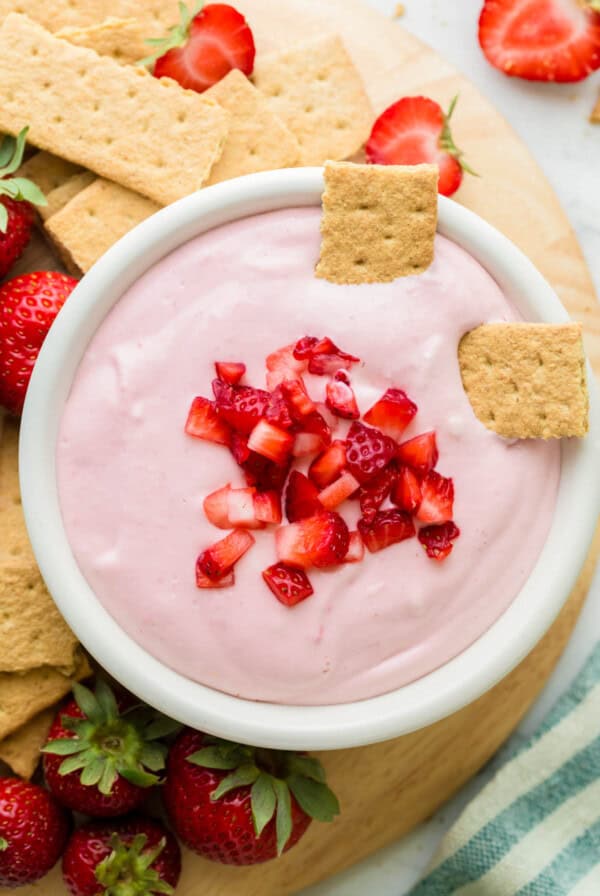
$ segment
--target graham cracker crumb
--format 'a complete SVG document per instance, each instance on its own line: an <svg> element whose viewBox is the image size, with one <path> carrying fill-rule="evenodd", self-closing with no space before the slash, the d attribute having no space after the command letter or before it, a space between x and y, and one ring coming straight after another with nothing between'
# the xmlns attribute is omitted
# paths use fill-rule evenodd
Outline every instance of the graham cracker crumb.
<svg viewBox="0 0 600 896"><path fill-rule="evenodd" d="M405 4L398 2L395 7L393 17L396 19L400 18L405 15L406 9Z"/></svg>

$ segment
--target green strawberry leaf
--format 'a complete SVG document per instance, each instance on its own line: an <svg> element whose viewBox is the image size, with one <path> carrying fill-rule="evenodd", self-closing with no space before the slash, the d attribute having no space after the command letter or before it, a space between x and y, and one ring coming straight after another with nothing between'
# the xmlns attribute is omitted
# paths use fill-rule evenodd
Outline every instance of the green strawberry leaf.
<svg viewBox="0 0 600 896"><path fill-rule="evenodd" d="M112 852L96 866L95 877L105 896L116 896L130 894L166 894L170 896L174 893L174 889L160 877L158 872L151 867L166 846L166 839L162 838L156 846L145 849L147 838L145 834L137 834L129 844L125 844L115 832L110 841Z"/></svg>
<svg viewBox="0 0 600 896"><path fill-rule="evenodd" d="M85 752L84 753L80 752L79 754L70 756L62 762L59 768L59 773L63 776L67 775L75 771L82 769L87 765L89 758Z"/></svg>
<svg viewBox="0 0 600 896"><path fill-rule="evenodd" d="M289 773L312 779L321 783L325 783L326 779L325 771L320 761L313 757L293 754L288 758L288 765Z"/></svg>
<svg viewBox="0 0 600 896"><path fill-rule="evenodd" d="M157 775L146 772L141 769L123 767L119 766L118 771L121 777L122 777L130 783L138 787L144 788L148 788L158 784L160 779Z"/></svg>
<svg viewBox="0 0 600 896"><path fill-rule="evenodd" d="M261 772L253 785L251 791L251 804L252 814L255 832L259 838L264 828L273 817L276 809L277 801L273 784L273 780L271 776Z"/></svg>
<svg viewBox="0 0 600 896"><path fill-rule="evenodd" d="M216 789L211 793L210 797L212 801L216 801L227 793L236 788L251 785L256 781L260 774L259 770L253 763L240 766L222 780Z"/></svg>
<svg viewBox="0 0 600 896"><path fill-rule="evenodd" d="M117 701L112 690L104 680L99 678L96 683L95 694L96 702L103 716L103 721L108 721L117 718L119 714Z"/></svg>
<svg viewBox="0 0 600 896"><path fill-rule="evenodd" d="M103 719L103 714L100 706L93 693L85 686L78 683L73 683L73 694L76 704L89 721L97 725L102 723Z"/></svg>
<svg viewBox="0 0 600 896"><path fill-rule="evenodd" d="M156 743L146 743L144 746L140 755L140 763L146 768L154 772L160 771L164 769L167 752L167 748L165 745Z"/></svg>
<svg viewBox="0 0 600 896"><path fill-rule="evenodd" d="M198 766L215 769L230 770L234 769L241 765L247 757L241 748L234 744L229 744L225 746L218 745L205 747L187 757L187 761Z"/></svg>
<svg viewBox="0 0 600 896"><path fill-rule="evenodd" d="M8 213L6 208L0 201L0 232L5 233L7 228L8 222Z"/></svg>
<svg viewBox="0 0 600 896"><path fill-rule="evenodd" d="M297 775L291 775L286 779L290 789L299 805L307 815L316 820L324 822L331 822L340 811L339 803L336 797L326 784Z"/></svg>
<svg viewBox="0 0 600 896"><path fill-rule="evenodd" d="M276 827L277 849L278 857L282 854L285 847L291 835L293 826L292 822L290 793L286 782L279 779L273 779L273 785L277 801Z"/></svg>
<svg viewBox="0 0 600 896"><path fill-rule="evenodd" d="M99 783L104 771L104 761L100 758L96 758L84 767L81 774L80 779L81 784L85 786L93 786Z"/></svg>
<svg viewBox="0 0 600 896"><path fill-rule="evenodd" d="M26 201L32 204L40 206L45 206L48 204L45 196L38 186L33 182L25 178L17 177L6 181L0 181L0 189L7 184L14 185L17 189L17 199Z"/></svg>
<svg viewBox="0 0 600 896"><path fill-rule="evenodd" d="M169 717L161 715L150 722L144 732L145 740L153 740L170 736L179 732L182 727L181 723L177 722Z"/></svg>
<svg viewBox="0 0 600 896"><path fill-rule="evenodd" d="M2 160L3 164L0 167L0 178L3 178L15 172L21 166L28 131L28 127L21 130L16 139L12 137L5 137L2 146ZM9 157L5 161L5 152ZM6 152L4 148L6 142L7 146Z"/></svg>
<svg viewBox="0 0 600 896"><path fill-rule="evenodd" d="M202 9L204 5L204 0L199 0L190 10L185 3L179 1L180 22L169 29L165 37L159 38L149 38L144 41L150 46L156 48L156 51L149 56L136 63L141 66L152 66L155 62L169 51L185 44L188 38L190 26L193 20L199 13Z"/></svg>
<svg viewBox="0 0 600 896"><path fill-rule="evenodd" d="M0 852L1 852L7 849L9 844L8 845L8 841L4 838L0 836Z"/></svg>
<svg viewBox="0 0 600 896"><path fill-rule="evenodd" d="M113 764L105 761L102 775L97 785L100 793L106 796L110 796L114 785L117 779L117 773Z"/></svg>
<svg viewBox="0 0 600 896"><path fill-rule="evenodd" d="M81 752L82 748L81 741L77 738L62 738L49 742L41 748L41 752L54 755L65 756L70 756Z"/></svg>

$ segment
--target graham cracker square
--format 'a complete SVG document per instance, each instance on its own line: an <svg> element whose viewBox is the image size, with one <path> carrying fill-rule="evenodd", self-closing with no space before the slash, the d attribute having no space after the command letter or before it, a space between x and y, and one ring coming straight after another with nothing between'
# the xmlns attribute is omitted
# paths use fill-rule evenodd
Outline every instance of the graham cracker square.
<svg viewBox="0 0 600 896"><path fill-rule="evenodd" d="M136 63L148 54L148 47L143 40L147 35L143 24L136 18L121 19L112 16L99 23L85 27L66 27L55 32L56 36L68 41L78 46L89 48L101 55L110 57L120 63Z"/></svg>
<svg viewBox="0 0 600 896"><path fill-rule="evenodd" d="M55 713L55 708L50 708L40 713L13 733L0 742L0 760L7 764L15 774L25 779L30 779L35 772L41 757L41 749L45 744Z"/></svg>

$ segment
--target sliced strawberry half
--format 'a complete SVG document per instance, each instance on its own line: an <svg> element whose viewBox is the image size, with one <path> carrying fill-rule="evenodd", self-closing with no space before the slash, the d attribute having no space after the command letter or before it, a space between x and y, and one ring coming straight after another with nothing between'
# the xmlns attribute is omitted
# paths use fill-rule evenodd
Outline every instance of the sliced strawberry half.
<svg viewBox="0 0 600 896"><path fill-rule="evenodd" d="M342 474L340 478L333 482L319 493L319 500L323 507L328 510L333 510L346 500L359 489L360 485L351 473L347 471Z"/></svg>
<svg viewBox="0 0 600 896"><path fill-rule="evenodd" d="M227 497L228 507L228 516L231 528L258 529L264 528L265 523L258 519L255 502L256 496L256 489L253 487L238 489L230 489Z"/></svg>
<svg viewBox="0 0 600 896"><path fill-rule="evenodd" d="M219 380L230 385L237 385L246 372L246 364L239 362L215 362L215 369Z"/></svg>
<svg viewBox="0 0 600 896"><path fill-rule="evenodd" d="M393 510L378 511L372 521L368 523L364 520L359 520L358 529L365 545L370 552L375 553L392 545L412 537L416 534L415 526L410 515L402 511L393 509Z"/></svg>
<svg viewBox="0 0 600 896"><path fill-rule="evenodd" d="M219 380L215 380L212 385L216 395L216 406L219 417L223 420L233 429L242 434L249 434L265 415L270 404L271 396L267 391L243 385L232 386L225 384Z"/></svg>
<svg viewBox="0 0 600 896"><path fill-rule="evenodd" d="M354 420L359 419L360 413L354 392L349 382L340 375L340 371L338 371L330 382L326 385L326 404L333 414L341 418Z"/></svg>
<svg viewBox="0 0 600 896"><path fill-rule="evenodd" d="M348 551L344 559L344 563L352 563L361 562L364 557L365 548L364 543L360 534L358 531L351 531L349 535L349 544Z"/></svg>
<svg viewBox="0 0 600 896"><path fill-rule="evenodd" d="M399 508L412 514L418 510L422 499L421 480L415 471L409 467L402 465L398 471L397 477L392 490L391 499Z"/></svg>
<svg viewBox="0 0 600 896"><path fill-rule="evenodd" d="M254 507L256 519L265 524L280 524L282 519L281 497L279 493L273 490L262 492L256 492L254 496Z"/></svg>
<svg viewBox="0 0 600 896"><path fill-rule="evenodd" d="M360 503L361 512L364 520L368 523L372 522L383 501L389 496L394 485L397 473L396 468L391 465L384 469L366 484L361 487L358 496Z"/></svg>
<svg viewBox="0 0 600 896"><path fill-rule="evenodd" d="M291 411L292 416L296 421L301 422L316 412L316 405L310 398L302 381L298 380L287 380L281 383L281 391Z"/></svg>
<svg viewBox="0 0 600 896"><path fill-rule="evenodd" d="M214 403L203 397L195 397L192 403L185 426L185 431L188 435L205 440L229 446L231 441L231 429L219 416Z"/></svg>
<svg viewBox="0 0 600 896"><path fill-rule="evenodd" d="M196 567L196 586L200 589L219 589L233 586L235 583L235 578L233 570L218 580L214 580L205 575L197 562Z"/></svg>
<svg viewBox="0 0 600 896"><path fill-rule="evenodd" d="M422 499L416 514L418 520L425 523L443 523L452 519L453 515L454 487L452 479L444 477L435 471L430 471L424 478L421 485Z"/></svg>
<svg viewBox="0 0 600 896"><path fill-rule="evenodd" d="M319 490L304 474L294 469L290 474L286 490L285 501L285 515L290 523L310 517L322 511L323 507L319 499Z"/></svg>
<svg viewBox="0 0 600 896"><path fill-rule="evenodd" d="M294 437L288 432L262 419L256 425L250 435L248 442L248 448L272 461L277 464L283 464L290 456L294 442Z"/></svg>
<svg viewBox="0 0 600 896"><path fill-rule="evenodd" d="M346 461L346 444L340 440L335 440L324 452L311 463L308 473L309 477L321 490L338 478L345 467Z"/></svg>
<svg viewBox="0 0 600 896"><path fill-rule="evenodd" d="M597 1L579 2L575 0L485 0L479 19L479 42L488 61L507 75L535 81L572 82L581 80L600 67L600 5Z"/></svg>
<svg viewBox="0 0 600 896"><path fill-rule="evenodd" d="M334 512L322 512L316 515L280 528L276 532L276 547L279 560L292 566L305 569L311 567L326 567L342 563L348 551L349 541L349 532L346 524L340 515Z"/></svg>
<svg viewBox="0 0 600 896"><path fill-rule="evenodd" d="M393 440L378 430L364 425L360 422L354 421L349 429L346 440L346 466L359 482L363 484L373 478L388 465L395 455L398 447Z"/></svg>
<svg viewBox="0 0 600 896"><path fill-rule="evenodd" d="M395 440L399 440L406 428L414 418L418 410L417 406L406 394L402 389L389 388L384 394L365 414L363 420L368 424L377 428Z"/></svg>
<svg viewBox="0 0 600 896"><path fill-rule="evenodd" d="M277 599L286 607L292 607L303 601L314 593L313 588L304 570L291 567L283 563L276 563L263 571L262 576L268 586Z"/></svg>
<svg viewBox="0 0 600 896"><path fill-rule="evenodd" d="M229 495L232 487L228 485L217 490L210 494L204 499L203 506L204 512L210 523L222 529L228 529L232 528L229 516Z"/></svg>
<svg viewBox="0 0 600 896"><path fill-rule="evenodd" d="M401 444L397 450L397 458L401 463L410 467L422 476L434 468L438 461L439 457L435 432L431 431L415 437Z"/></svg>
<svg viewBox="0 0 600 896"><path fill-rule="evenodd" d="M213 581L217 581L228 575L238 561L249 549L255 542L254 537L248 532L242 529L236 529L223 539L215 543L201 553L197 560L197 570Z"/></svg>
<svg viewBox="0 0 600 896"><path fill-rule="evenodd" d="M428 557L440 562L446 559L451 552L453 548L452 542L460 535L460 531L453 521L448 521L440 525L432 525L421 528L418 534L418 539L425 549Z"/></svg>

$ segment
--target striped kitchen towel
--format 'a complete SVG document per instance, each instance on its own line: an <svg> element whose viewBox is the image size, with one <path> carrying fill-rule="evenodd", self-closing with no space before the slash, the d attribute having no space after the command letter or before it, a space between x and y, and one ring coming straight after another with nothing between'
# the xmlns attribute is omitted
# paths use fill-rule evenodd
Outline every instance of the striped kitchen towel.
<svg viewBox="0 0 600 896"><path fill-rule="evenodd" d="M411 896L571 896L600 896L600 649L598 645L570 690L556 705L535 735L516 749L493 779L470 804L446 836L427 876L412 892Z"/></svg>

